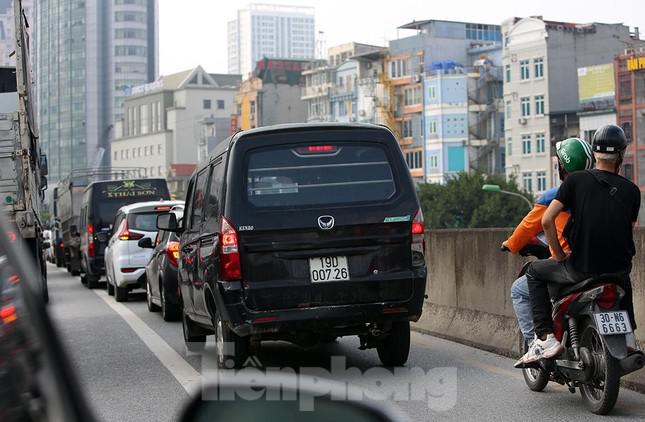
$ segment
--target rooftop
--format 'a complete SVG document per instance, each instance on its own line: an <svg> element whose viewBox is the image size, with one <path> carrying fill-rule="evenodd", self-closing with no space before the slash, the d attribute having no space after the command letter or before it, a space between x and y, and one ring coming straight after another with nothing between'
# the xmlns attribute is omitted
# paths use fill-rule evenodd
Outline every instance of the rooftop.
<svg viewBox="0 0 645 422"><path fill-rule="evenodd" d="M483 25L494 26L499 27L500 25L495 24L491 24L476 22L467 22L455 21L439 20L432 19L428 20L424 20L418 21L414 20L411 22L400 26L397 28L404 29L414 29L418 30L427 25L431 23L445 23L479 25Z"/></svg>

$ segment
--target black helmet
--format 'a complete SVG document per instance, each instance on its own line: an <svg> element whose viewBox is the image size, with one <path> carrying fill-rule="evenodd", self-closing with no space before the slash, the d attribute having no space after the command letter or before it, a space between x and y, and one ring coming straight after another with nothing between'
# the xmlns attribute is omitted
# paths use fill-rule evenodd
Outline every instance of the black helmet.
<svg viewBox="0 0 645 422"><path fill-rule="evenodd" d="M618 153L626 149L627 145L627 140L623 129L616 125L611 124L600 127L593 136L592 146L594 152L611 153Z"/></svg>

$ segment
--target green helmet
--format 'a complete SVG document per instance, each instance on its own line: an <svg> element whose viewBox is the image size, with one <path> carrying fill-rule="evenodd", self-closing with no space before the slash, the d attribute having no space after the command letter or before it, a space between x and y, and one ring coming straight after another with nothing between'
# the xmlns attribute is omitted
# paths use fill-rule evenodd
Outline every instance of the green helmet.
<svg viewBox="0 0 645 422"><path fill-rule="evenodd" d="M563 141L556 143L556 151L559 161L567 172L568 173L593 168L593 158L591 145L579 138L568 138Z"/></svg>

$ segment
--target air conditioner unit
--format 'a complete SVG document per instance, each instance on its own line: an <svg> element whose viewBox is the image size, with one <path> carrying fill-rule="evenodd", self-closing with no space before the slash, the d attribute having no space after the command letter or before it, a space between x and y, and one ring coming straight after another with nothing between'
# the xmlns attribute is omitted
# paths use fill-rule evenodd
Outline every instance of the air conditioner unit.
<svg viewBox="0 0 645 422"><path fill-rule="evenodd" d="M519 118L518 121L519 124L522 125L526 125L527 123L527 119L525 118Z"/></svg>
<svg viewBox="0 0 645 422"><path fill-rule="evenodd" d="M419 74L414 74L412 80L416 83L420 83L422 80L422 76Z"/></svg>

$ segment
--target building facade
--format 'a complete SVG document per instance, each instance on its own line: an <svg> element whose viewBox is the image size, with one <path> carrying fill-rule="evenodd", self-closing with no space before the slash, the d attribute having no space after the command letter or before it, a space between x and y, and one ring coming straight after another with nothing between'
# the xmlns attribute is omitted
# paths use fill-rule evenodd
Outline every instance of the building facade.
<svg viewBox="0 0 645 422"><path fill-rule="evenodd" d="M547 21L539 17L509 19L503 23L504 45L503 49L506 156L506 177L514 177L524 190L538 194L558 184L559 180L554 151L555 143L568 137L581 135L578 112L585 111L579 99L578 78L578 69L611 62L616 53L622 51L625 42L632 40L629 28L621 24L604 24L600 23L582 24Z"/></svg>
<svg viewBox="0 0 645 422"><path fill-rule="evenodd" d="M52 182L63 179L73 171L110 166L110 147L115 121L122 116L122 104L131 87L155 80L158 66L157 0L85 0L39 0L34 7L38 110L41 144L49 159L49 177Z"/></svg>
<svg viewBox="0 0 645 422"><path fill-rule="evenodd" d="M265 126L286 123L304 123L307 118L307 110L301 96L303 81L302 73L310 61L266 58L257 62L253 75L242 82L239 92L235 97L236 111L233 122L237 125L237 129L245 130Z"/></svg>
<svg viewBox="0 0 645 422"><path fill-rule="evenodd" d="M115 124L115 138L112 143L111 159L114 169L127 168L137 170L141 177L169 177L179 183L172 184L176 194L183 192L184 187L180 179L185 176L185 170L207 159L208 152L231 134L229 128L230 116L235 111L234 98L238 91L241 77L237 75L208 74L199 66L193 69L162 77L153 83L134 88L132 96L125 98L123 118Z"/></svg>
<svg viewBox="0 0 645 422"><path fill-rule="evenodd" d="M623 175L638 185L641 192L641 207L639 219L640 226L645 223L645 183L645 46L628 49L615 57L616 97L616 121L624 130L630 143L626 153L622 171Z"/></svg>
<svg viewBox="0 0 645 422"><path fill-rule="evenodd" d="M248 78L254 68L256 62L265 57L278 57L286 59L297 59L314 60L316 50L314 9L310 7L289 6L262 4L251 4L245 9L238 10L236 19L228 23L228 69L230 74L242 74L244 78Z"/></svg>
<svg viewBox="0 0 645 422"><path fill-rule="evenodd" d="M15 58L10 55L15 49L16 44L15 35L15 26L13 8L13 0L0 0L0 67L15 67ZM34 23L33 18L33 0L22 0L22 6L29 26L28 30L33 34L32 28ZM31 50L33 57L33 46Z"/></svg>
<svg viewBox="0 0 645 422"><path fill-rule="evenodd" d="M499 103L501 82L498 77L501 58L501 31L499 26L477 23L425 20L402 25L400 29L414 30L416 34L390 41L388 55L385 59L385 90L389 105L387 116L388 125L395 130L414 180L441 183L460 172L467 172L478 169L491 173L500 171L503 160L503 148L500 141L501 136Z"/></svg>

